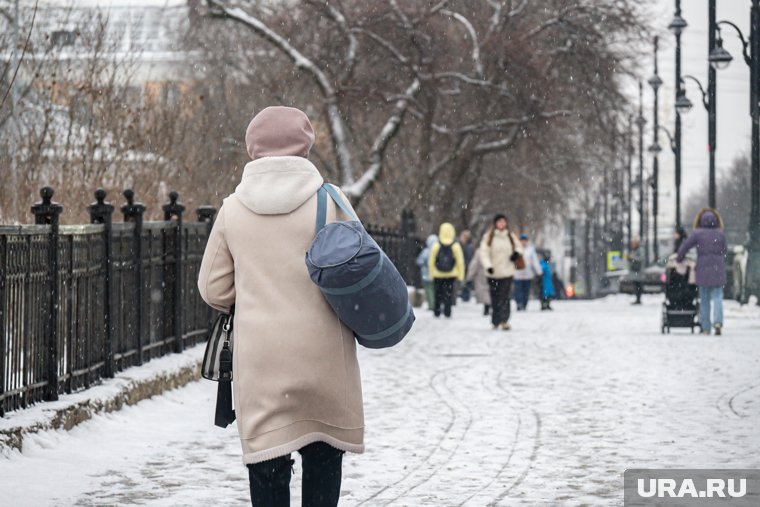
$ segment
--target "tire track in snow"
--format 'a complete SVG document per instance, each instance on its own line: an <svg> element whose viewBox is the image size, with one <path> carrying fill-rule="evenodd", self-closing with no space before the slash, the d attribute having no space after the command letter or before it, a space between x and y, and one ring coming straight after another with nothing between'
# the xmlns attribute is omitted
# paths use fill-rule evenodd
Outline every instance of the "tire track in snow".
<svg viewBox="0 0 760 507"><path fill-rule="evenodd" d="M392 503L426 482L435 475L440 468L450 461L464 438L472 423L472 414L461 402L454 397L446 382L452 372L459 369L464 369L468 366L460 365L436 370L429 380L428 386L448 409L451 416L445 430L425 458L399 480L385 486L367 498L361 501L358 506L369 504L376 505L382 501L384 506ZM445 445L449 440L454 440L454 448L450 451L445 450ZM424 474L422 478L415 478L420 474L432 468L432 472ZM461 415L463 406L467 415L464 421ZM394 491L401 488L400 492ZM440 459L436 457L442 455Z"/></svg>
<svg viewBox="0 0 760 507"><path fill-rule="evenodd" d="M535 461L541 444L541 416L536 410L516 396L511 391L504 387L503 380L504 374L500 374L497 380L497 385L506 396L514 400L520 408L517 412L521 414L519 429L515 438L515 446L508 460L502 468L494 483L503 477L506 481L510 479L512 467L509 466L514 457L517 468L514 472L517 476L496 495L495 499L491 493L490 499L472 505L484 505L493 506L504 500L527 476ZM525 437L520 437L521 432Z"/></svg>
<svg viewBox="0 0 760 507"><path fill-rule="evenodd" d="M760 387L760 383L755 383L753 384L745 384L743 387L736 391L732 390L721 395L716 402L716 407L720 413L726 417L732 418L736 417L741 418L749 417L748 415L740 413L735 407L735 402L737 398Z"/></svg>

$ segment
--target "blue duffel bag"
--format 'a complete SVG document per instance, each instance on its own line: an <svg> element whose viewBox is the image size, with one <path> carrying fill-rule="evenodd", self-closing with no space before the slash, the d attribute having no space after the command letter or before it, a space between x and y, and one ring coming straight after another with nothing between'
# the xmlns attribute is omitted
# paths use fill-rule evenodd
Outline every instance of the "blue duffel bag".
<svg viewBox="0 0 760 507"><path fill-rule="evenodd" d="M306 263L312 281L319 287L329 304L343 323L352 330L359 344L369 348L384 348L393 346L402 340L412 327L415 317L408 296L406 284L395 266L361 224L333 186L325 183L318 192L316 235L306 255ZM325 225L328 195L353 220L335 222Z"/></svg>

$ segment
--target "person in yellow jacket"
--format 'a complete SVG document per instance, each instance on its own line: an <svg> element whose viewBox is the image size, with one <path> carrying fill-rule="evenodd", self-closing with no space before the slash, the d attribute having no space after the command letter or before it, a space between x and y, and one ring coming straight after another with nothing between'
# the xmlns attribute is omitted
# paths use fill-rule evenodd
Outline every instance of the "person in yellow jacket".
<svg viewBox="0 0 760 507"><path fill-rule="evenodd" d="M439 317L441 313L441 307L443 307L443 314L447 317L451 316L452 299L455 281L464 281L465 273L465 263L463 251L460 245L456 240L456 231L453 225L449 223L444 223L440 226L438 240L432 247L428 261L429 275L434 284L434 298L433 309L435 317Z"/></svg>

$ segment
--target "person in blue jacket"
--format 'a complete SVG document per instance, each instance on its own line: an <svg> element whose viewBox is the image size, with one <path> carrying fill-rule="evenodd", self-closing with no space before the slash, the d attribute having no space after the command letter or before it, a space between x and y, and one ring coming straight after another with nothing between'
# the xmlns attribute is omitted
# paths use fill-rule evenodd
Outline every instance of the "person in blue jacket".
<svg viewBox="0 0 760 507"><path fill-rule="evenodd" d="M420 269L423 286L429 311L433 311L434 301L434 283L430 275L428 266L430 253L433 246L438 240L438 235L432 234L427 238L425 247L418 255L416 262Z"/></svg>
<svg viewBox="0 0 760 507"><path fill-rule="evenodd" d="M542 258L540 262L542 271L541 280L541 311L551 310L550 301L556 297L552 276L552 268L550 263L551 257L551 252L545 249L542 253Z"/></svg>

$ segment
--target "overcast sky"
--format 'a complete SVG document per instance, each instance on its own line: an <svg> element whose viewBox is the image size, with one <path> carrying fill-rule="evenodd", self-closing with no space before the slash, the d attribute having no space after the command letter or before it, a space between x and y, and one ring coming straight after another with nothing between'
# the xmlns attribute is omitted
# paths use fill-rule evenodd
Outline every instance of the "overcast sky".
<svg viewBox="0 0 760 507"><path fill-rule="evenodd" d="M723 28L724 46L735 58L727 69L717 71L717 135L716 168L718 178L725 174L734 157L743 152L749 152L751 125L749 113L749 68L741 57L742 44L732 28ZM707 113L701 103L701 96L694 82L686 81L687 95L694 105L690 112L682 116L682 201L690 194L698 191L701 184L707 179L709 167L707 147ZM673 133L674 123L675 37L665 29L673 17L675 0L655 0L653 8L652 27L660 31L659 73L665 84L660 88L660 123ZM691 74L707 85L708 19L708 0L682 0L682 15L689 25L682 35L682 74ZM661 134L660 143L664 150L660 153L661 223L669 228L674 220L674 162L672 152L668 149L665 135ZM750 0L717 0L717 19L733 21L741 29L745 37L749 37ZM645 56L643 69L645 114L648 120L645 147L651 143L653 92L646 82L653 72L653 56ZM651 155L645 158L647 167L651 167ZM632 85L632 93L637 93L636 85ZM683 217L684 221L690 221L691 217ZM706 206L708 196L704 196Z"/></svg>

